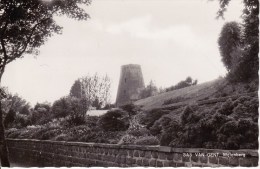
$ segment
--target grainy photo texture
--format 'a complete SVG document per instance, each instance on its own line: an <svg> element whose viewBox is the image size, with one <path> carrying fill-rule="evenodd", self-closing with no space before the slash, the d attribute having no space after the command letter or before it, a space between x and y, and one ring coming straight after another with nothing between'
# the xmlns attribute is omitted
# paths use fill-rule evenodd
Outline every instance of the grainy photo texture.
<svg viewBox="0 0 260 169"><path fill-rule="evenodd" d="M253 0L47 0L0 0L0 166L7 167L254 167L258 167L259 129L258 123L259 49L259 0Z"/></svg>

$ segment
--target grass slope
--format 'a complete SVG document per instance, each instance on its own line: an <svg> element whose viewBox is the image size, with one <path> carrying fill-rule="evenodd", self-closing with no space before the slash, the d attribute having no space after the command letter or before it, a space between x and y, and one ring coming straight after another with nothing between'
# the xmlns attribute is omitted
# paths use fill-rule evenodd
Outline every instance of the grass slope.
<svg viewBox="0 0 260 169"><path fill-rule="evenodd" d="M136 101L134 104L137 105L143 106L142 109L147 110L153 109L154 108L158 108L165 107L170 105L183 104L191 104L199 100L203 100L204 99L209 98L217 92L220 88L224 87L226 83L225 79L221 78L222 79L219 79L204 83L193 86L188 87L167 92L163 93L150 97ZM164 103L170 99L172 100L176 100L175 103L164 105Z"/></svg>

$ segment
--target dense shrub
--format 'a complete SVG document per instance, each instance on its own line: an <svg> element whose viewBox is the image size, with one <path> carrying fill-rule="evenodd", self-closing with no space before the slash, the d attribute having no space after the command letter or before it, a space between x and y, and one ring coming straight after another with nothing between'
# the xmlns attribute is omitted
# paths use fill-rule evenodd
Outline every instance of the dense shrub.
<svg viewBox="0 0 260 169"><path fill-rule="evenodd" d="M55 137L62 133L62 130L59 128L52 128L54 129L49 129L42 133L41 137L38 139L45 140L54 140L54 136Z"/></svg>
<svg viewBox="0 0 260 169"><path fill-rule="evenodd" d="M6 137L11 138L17 138L17 135L19 135L18 132L19 134L19 129L15 128L8 128L10 129L6 129L5 132Z"/></svg>
<svg viewBox="0 0 260 169"><path fill-rule="evenodd" d="M80 137L76 138L78 141L87 142L103 143L116 144L117 144L120 139L125 133L124 131L104 131L97 128L95 128L88 131L88 132Z"/></svg>
<svg viewBox="0 0 260 169"><path fill-rule="evenodd" d="M108 110L116 107L114 104L108 103L101 109L106 110Z"/></svg>
<svg viewBox="0 0 260 169"><path fill-rule="evenodd" d="M109 111L100 117L99 122L98 120L98 125L105 131L126 131L129 126L129 117L127 112L122 110L123 109L114 109Z"/></svg>
<svg viewBox="0 0 260 169"><path fill-rule="evenodd" d="M140 123L146 125L148 129L153 126L154 122L159 119L164 115L168 114L171 111L167 110L157 109L154 109L144 112L143 116L140 121Z"/></svg>
<svg viewBox="0 0 260 169"><path fill-rule="evenodd" d="M69 99L65 97L61 98L53 103L52 108L52 114L54 118L66 117L66 116L70 114L70 106Z"/></svg>
<svg viewBox="0 0 260 169"><path fill-rule="evenodd" d="M142 112L133 105L129 105L121 109L112 109L107 113L99 117L95 116L86 116L80 126L80 122L69 123L70 115L60 118L55 118L44 124L38 125L27 126L30 121L30 116L23 114L18 114L13 122L17 123L15 127L20 126L19 130L12 128L6 131L6 136L10 138L18 138L50 140L76 141L101 143L120 144L158 145L158 139L160 145L165 146L196 148L225 149L258 149L258 98L247 96L242 96L237 99L229 99L222 103L218 103L213 106L206 105L198 107L194 105L183 107L173 111L158 109ZM78 102L70 103L70 110L77 112ZM38 106L37 112L47 112L45 108ZM74 103L76 108L72 109Z"/></svg>
<svg viewBox="0 0 260 169"><path fill-rule="evenodd" d="M132 103L130 104L124 105L120 107L121 109L127 112L128 112L128 113L130 117L137 114L137 113L141 111L141 108L140 107L135 105Z"/></svg>
<svg viewBox="0 0 260 169"><path fill-rule="evenodd" d="M159 145L159 141L157 137L153 136L147 136L139 138L134 141L134 144L139 145Z"/></svg>
<svg viewBox="0 0 260 169"><path fill-rule="evenodd" d="M130 124L129 127L125 133L125 135L123 135L118 144L135 144L135 141L141 138L145 137L150 136L150 132L146 127L141 124L140 123L140 115L142 114L139 114L132 116L130 120Z"/></svg>
<svg viewBox="0 0 260 169"><path fill-rule="evenodd" d="M129 134L125 134L127 135L122 136L118 143L119 145L123 145L134 144L134 143L137 138L138 137Z"/></svg>
<svg viewBox="0 0 260 169"><path fill-rule="evenodd" d="M258 109L259 105L258 98L254 98L242 96L235 100L233 104L234 104L233 112L230 116L236 119L245 118L252 118L253 121L256 122L258 121Z"/></svg>
<svg viewBox="0 0 260 169"><path fill-rule="evenodd" d="M158 93L158 89L152 80L151 80L149 84L150 85L148 85L140 91L140 95L139 93L140 99L142 99L156 95Z"/></svg>
<svg viewBox="0 0 260 169"><path fill-rule="evenodd" d="M178 96L179 97L172 98L164 101L163 105L167 105L176 103L184 101L186 99L184 97Z"/></svg>
<svg viewBox="0 0 260 169"><path fill-rule="evenodd" d="M8 128L9 125L14 122L16 114L16 112L12 109L10 109L7 114L4 120L4 124L5 128Z"/></svg>
<svg viewBox="0 0 260 169"><path fill-rule="evenodd" d="M160 139L160 145L165 146L171 145L171 143L173 147L175 145L173 144L179 143L178 139L180 138L180 133L184 132L181 124L178 120L172 120L170 121L165 119L164 122L166 123L161 123L162 125L162 133Z"/></svg>
<svg viewBox="0 0 260 169"><path fill-rule="evenodd" d="M31 124L30 117L30 116L22 114L17 114L15 117L15 119L13 125L14 127L18 128L22 128L27 126Z"/></svg>
<svg viewBox="0 0 260 169"><path fill-rule="evenodd" d="M181 81L175 85L167 88L165 89L167 93L168 92L174 90L180 89L183 88L194 85L198 85L197 84L198 81L196 80L192 80L192 79L191 77L187 77L186 80Z"/></svg>
<svg viewBox="0 0 260 169"><path fill-rule="evenodd" d="M90 128L92 128L97 127L98 123L97 125L99 119L101 118L98 116L88 116L90 115L86 116L85 123L85 125L89 127Z"/></svg>
<svg viewBox="0 0 260 169"><path fill-rule="evenodd" d="M128 129L128 132L127 133L134 136L138 137L142 136L149 135L150 131L146 128L141 128L137 129Z"/></svg>
<svg viewBox="0 0 260 169"><path fill-rule="evenodd" d="M218 113L225 115L227 115L227 116L231 114L233 111L234 106L233 105L232 99L228 99L227 101L223 103L218 111Z"/></svg>
<svg viewBox="0 0 260 169"><path fill-rule="evenodd" d="M191 117L194 113L193 109L189 106L186 106L183 111L182 115L181 116L182 123L185 124L189 122L190 122L191 118Z"/></svg>
<svg viewBox="0 0 260 169"><path fill-rule="evenodd" d="M51 106L49 103L37 103L34 108L32 112L31 119L31 123L34 124L38 125L39 124L44 124L48 123L52 119Z"/></svg>
<svg viewBox="0 0 260 169"><path fill-rule="evenodd" d="M161 119L156 120L152 127L150 127L151 134L155 136L155 135L160 136L161 132L162 134L163 129L167 128L169 125L169 124L172 120L172 119L168 117L165 115L160 118Z"/></svg>
<svg viewBox="0 0 260 169"><path fill-rule="evenodd" d="M54 138L55 141L65 141L70 140L70 137L66 134L63 133L59 135Z"/></svg>
<svg viewBox="0 0 260 169"><path fill-rule="evenodd" d="M180 121L167 115L162 116L162 117L154 122L153 126L149 128L151 134L159 138L160 142L160 145L166 146L181 147L206 148L221 149L239 149L244 148L257 149L258 147L258 107L258 99L252 97L244 96L232 101L230 98L221 104L218 104L214 107L208 108L204 107L199 109L193 106L187 106L184 108L180 117Z"/></svg>

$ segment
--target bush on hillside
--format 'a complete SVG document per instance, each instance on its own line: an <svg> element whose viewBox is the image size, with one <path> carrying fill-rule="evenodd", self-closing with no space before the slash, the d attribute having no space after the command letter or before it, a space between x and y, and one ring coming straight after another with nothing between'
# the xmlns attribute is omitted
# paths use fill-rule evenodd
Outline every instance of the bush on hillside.
<svg viewBox="0 0 260 169"><path fill-rule="evenodd" d="M229 116L227 115L230 115L233 111L234 106L232 100L232 99L229 98L228 100L221 105L220 110L219 108L217 112L221 114Z"/></svg>
<svg viewBox="0 0 260 169"><path fill-rule="evenodd" d="M198 81L196 80L192 80L192 79L191 77L187 77L186 80L181 81L175 85L167 88L165 89L166 91L167 92L183 88L194 85L198 85L197 84Z"/></svg>
<svg viewBox="0 0 260 169"><path fill-rule="evenodd" d="M158 89L152 80L151 80L149 84L150 85L148 85L140 91L140 95L139 93L140 99L142 99L146 98L156 95L158 93Z"/></svg>
<svg viewBox="0 0 260 169"><path fill-rule="evenodd" d="M164 130L169 126L169 123L173 120L170 118L166 115L165 115L160 118L161 119L156 120L152 127L150 127L151 134L155 136L155 135L160 137L160 135L163 131Z"/></svg>
<svg viewBox="0 0 260 169"><path fill-rule="evenodd" d="M120 145L127 145L132 144L130 145L134 144L134 143L137 138L137 137L134 136L129 134L126 134L122 136L118 143Z"/></svg>
<svg viewBox="0 0 260 169"><path fill-rule="evenodd" d="M153 124L153 126L149 128L150 132L160 140L160 145L167 146L193 148L229 149L239 149L243 148L256 149L258 148L258 105L257 98L243 96L233 101L230 99L211 108L197 108L193 106L188 106L184 108L180 117L180 121L177 119L173 120L170 116L163 116Z"/></svg>
<svg viewBox="0 0 260 169"><path fill-rule="evenodd" d="M22 114L17 114L15 117L14 124L13 122L13 127L18 128L22 128L27 126L31 124L30 116Z"/></svg>
<svg viewBox="0 0 260 169"><path fill-rule="evenodd" d="M51 105L48 103L37 103L34 108L32 112L31 119L31 123L34 124L38 125L41 124L45 124L52 120L52 114L50 110L51 110Z"/></svg>
<svg viewBox="0 0 260 169"><path fill-rule="evenodd" d="M127 133L130 135L132 135L136 137L145 136L146 136L150 134L150 131L146 128L142 127L144 128L140 128L136 129L137 128L133 129L128 129Z"/></svg>
<svg viewBox="0 0 260 169"><path fill-rule="evenodd" d="M159 141L157 137L153 136L147 136L139 138L134 141L134 144L139 145L159 145Z"/></svg>
<svg viewBox="0 0 260 169"><path fill-rule="evenodd" d="M183 127L181 123L177 120L172 120L170 121L165 119L165 120L161 121L165 123L161 123L162 125L162 133L160 139L160 145L164 146L168 146L172 143L170 142L174 142L178 141L176 139L180 138L180 133L182 133L183 129Z"/></svg>
<svg viewBox="0 0 260 169"><path fill-rule="evenodd" d="M140 123L140 118L142 115L143 114L138 114L133 116L132 116L129 122L130 122L129 128L125 131L125 135L123 135L119 142L119 144L135 144L135 141L141 138L150 136L150 132L146 127L141 124Z"/></svg>
<svg viewBox="0 0 260 169"><path fill-rule="evenodd" d="M187 99L183 98L185 97L179 96L178 97L172 98L164 101L163 105L167 105L176 103L181 102L182 102Z"/></svg>
<svg viewBox="0 0 260 169"><path fill-rule="evenodd" d="M143 115L144 116L140 119L140 123L146 125L146 126L148 129L153 126L154 122L159 119L164 115L168 114L171 111L167 110L157 109L152 109L152 110L144 112Z"/></svg>
<svg viewBox="0 0 260 169"><path fill-rule="evenodd" d="M120 107L121 109L127 112L128 112L129 116L132 117L132 116L137 114L137 113L141 111L141 110L140 106L137 106L132 103L130 104L124 105Z"/></svg>
<svg viewBox="0 0 260 169"><path fill-rule="evenodd" d="M98 126L98 120L101 118L98 116L91 116L87 115L85 121L85 125L90 128L93 128Z"/></svg>
<svg viewBox="0 0 260 169"><path fill-rule="evenodd" d="M188 105L188 106L185 107L183 111L181 116L181 120L183 124L184 126L184 124L197 122L200 118L198 115L197 111L196 113L196 108L194 107L193 109L192 107Z"/></svg>
<svg viewBox="0 0 260 169"><path fill-rule="evenodd" d="M58 118L65 117L70 114L70 106L69 99L65 97L64 97L60 98L61 99L55 101L53 104L52 109L52 113L54 118Z"/></svg>
<svg viewBox="0 0 260 169"><path fill-rule="evenodd" d="M102 130L107 131L126 131L129 126L129 117L127 112L122 110L123 109L114 109L109 111L100 117L99 122L98 120L98 125L100 126Z"/></svg>

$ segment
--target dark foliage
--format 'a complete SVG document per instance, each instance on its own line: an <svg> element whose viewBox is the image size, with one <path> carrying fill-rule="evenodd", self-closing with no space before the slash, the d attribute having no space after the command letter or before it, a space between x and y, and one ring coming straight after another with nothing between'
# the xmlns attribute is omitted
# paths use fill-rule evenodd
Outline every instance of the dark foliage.
<svg viewBox="0 0 260 169"><path fill-rule="evenodd" d="M148 85L143 89L141 90L140 94L140 98L142 99L153 96L158 93L158 89L154 83L153 81L150 81L149 85Z"/></svg>
<svg viewBox="0 0 260 169"><path fill-rule="evenodd" d="M175 85L165 89L167 93L168 92L174 90L180 89L183 88L194 85L196 85L198 81L196 80L192 80L192 79L191 77L187 77L186 80L181 81Z"/></svg>
<svg viewBox="0 0 260 169"><path fill-rule="evenodd" d="M127 112L121 109L114 109L109 111L105 114L101 116L98 122L98 125L103 129L101 130L108 131L126 131L129 126L129 116Z"/></svg>
<svg viewBox="0 0 260 169"><path fill-rule="evenodd" d="M137 113L141 111L141 108L140 107L135 105L132 103L130 104L124 105L120 107L122 109L127 112L128 112L129 116L132 117L132 116L137 114Z"/></svg>
<svg viewBox="0 0 260 169"><path fill-rule="evenodd" d="M102 109L105 110L107 110L117 107L113 104L107 103Z"/></svg>
<svg viewBox="0 0 260 169"><path fill-rule="evenodd" d="M254 79L258 79L259 61L258 55L259 51L259 0L243 0L244 5L244 9L242 12L242 16L243 22L238 27L238 24L234 22L227 23L223 28L219 39L220 51L223 58L223 61L229 72L227 77L229 81L233 83L240 82L249 82ZM218 12L218 17L223 17L228 5L231 0L219 0L220 4L220 8Z"/></svg>
<svg viewBox="0 0 260 169"><path fill-rule="evenodd" d="M146 125L146 126L148 129L153 126L154 122L159 119L164 115L168 114L169 112L169 110L156 109L152 109L152 110L144 112L143 115L143 116L140 121L140 123Z"/></svg>
<svg viewBox="0 0 260 169"><path fill-rule="evenodd" d="M164 101L163 105L167 105L176 103L180 102L184 102L182 101L186 100L186 98L179 96L177 96L177 97L169 99Z"/></svg>
<svg viewBox="0 0 260 169"><path fill-rule="evenodd" d="M9 124L14 122L16 114L16 112L12 109L10 109L6 116L4 120L4 124L5 128L9 128L8 127Z"/></svg>
<svg viewBox="0 0 260 169"><path fill-rule="evenodd" d="M62 97L64 98L61 98L53 103L52 109L52 113L54 117L54 118L65 117L69 114L70 110L69 112L69 102L67 98L66 97Z"/></svg>
<svg viewBox="0 0 260 169"><path fill-rule="evenodd" d="M89 105L87 100L85 100L85 98L80 99L73 97L62 97L62 98L54 102L52 108L51 113L52 111L52 117L54 118L58 118L65 117L69 116L69 123L72 124L82 124L84 119L85 119L85 115L88 109L88 105Z"/></svg>
<svg viewBox="0 0 260 169"><path fill-rule="evenodd" d="M31 123L34 124L44 124L48 122L52 119L52 115L50 109L51 111L51 105L48 103L37 103L34 108L32 112L31 119Z"/></svg>
<svg viewBox="0 0 260 169"><path fill-rule="evenodd" d="M238 23L236 22L227 22L223 27L218 40L219 48L222 57L222 61L229 72L234 66L241 55L238 54L240 53L235 54L234 52L241 46L242 40L242 34L241 29Z"/></svg>
<svg viewBox="0 0 260 169"><path fill-rule="evenodd" d="M82 87L81 83L79 79L77 79L72 86L70 90L70 95L71 97L82 98L83 94L84 96L83 85Z"/></svg>
<svg viewBox="0 0 260 169"><path fill-rule="evenodd" d="M258 149L258 99L253 97L243 96L233 101L230 98L219 106L208 108L204 107L201 109L195 106L186 106L183 110L180 121L165 115L154 122L152 127L149 128L152 135L157 136L160 140L160 145L178 147L186 147L218 149L240 149L244 148L253 149Z"/></svg>
<svg viewBox="0 0 260 169"><path fill-rule="evenodd" d="M160 139L160 145L167 146L171 144L169 143L176 141L178 142L177 138L179 138L179 134L180 134L182 130L182 126L179 121L173 120L169 119L171 118L163 117L165 118L161 121L161 125L162 129L161 131L162 133Z"/></svg>
<svg viewBox="0 0 260 169"><path fill-rule="evenodd" d="M221 105L220 110L219 108L217 112L224 115L228 116L229 115L233 112L233 107L234 109L232 99L229 99Z"/></svg>
<svg viewBox="0 0 260 169"><path fill-rule="evenodd" d="M144 136L146 137L142 137L135 140L134 144L139 145L159 145L159 141L157 137L153 136Z"/></svg>

